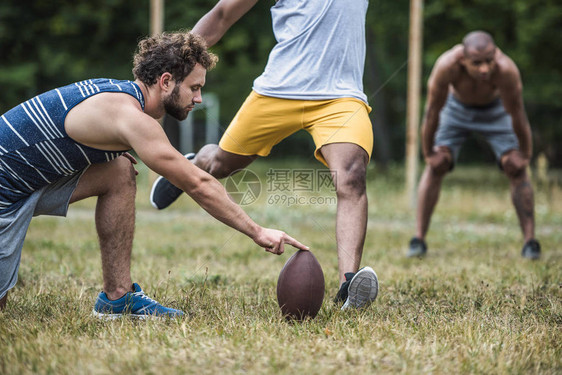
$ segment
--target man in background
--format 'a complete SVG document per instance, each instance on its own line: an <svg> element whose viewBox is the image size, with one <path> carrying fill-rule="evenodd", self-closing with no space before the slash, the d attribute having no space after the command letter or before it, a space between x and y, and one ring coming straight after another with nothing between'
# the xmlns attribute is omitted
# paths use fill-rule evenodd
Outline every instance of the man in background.
<svg viewBox="0 0 562 375"><path fill-rule="evenodd" d="M425 240L433 211L437 203L443 178L454 166L463 143L472 132L484 136L493 150L500 168L509 179L512 200L518 217L525 241L522 251L522 256L529 259L539 259L541 250L539 242L535 238L533 189L526 171L532 154L532 137L522 98L522 81L517 67L513 61L498 48L489 34L482 31L474 31L465 36L462 43L445 52L438 59L428 80L428 97L422 127L422 150L427 164L419 183L416 236L410 241L408 256L424 256L428 250Z"/></svg>

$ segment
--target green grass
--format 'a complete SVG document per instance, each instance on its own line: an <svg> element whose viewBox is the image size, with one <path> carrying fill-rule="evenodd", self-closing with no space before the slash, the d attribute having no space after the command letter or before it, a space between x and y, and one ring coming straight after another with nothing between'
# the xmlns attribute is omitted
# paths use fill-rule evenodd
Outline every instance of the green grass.
<svg viewBox="0 0 562 375"><path fill-rule="evenodd" d="M149 173L140 165L137 220L132 267L133 279L159 301L187 311L190 317L184 320L136 322L128 319L112 322L100 322L89 315L101 286L99 250L93 220L94 199L75 204L66 218L39 217L33 221L24 246L18 284L11 292L7 308L0 316L0 374L98 374L133 373L152 374L277 373L286 374L393 373L562 374L562 186L535 186L537 233L543 247L543 259L533 263L520 258L522 239L509 195L507 180L493 167L459 167L446 178L428 238L429 256L422 260L404 258L407 244L414 231L414 213L403 193L403 169L394 166L382 174L373 167L368 173L369 221L363 264L373 266L380 279L380 295L368 310L341 312L330 300L337 290L337 262L334 235L334 204L289 206L267 204L268 191L245 209L259 224L281 228L311 247L323 268L326 280L326 298L317 319L300 324L285 323L277 306L275 290L278 273L293 250L277 258L256 247L251 240L211 218L185 195L167 211L156 211L148 205ZM316 168L320 165L263 160L250 168L264 179L269 168ZM315 194L327 197L334 193L321 192Z"/></svg>

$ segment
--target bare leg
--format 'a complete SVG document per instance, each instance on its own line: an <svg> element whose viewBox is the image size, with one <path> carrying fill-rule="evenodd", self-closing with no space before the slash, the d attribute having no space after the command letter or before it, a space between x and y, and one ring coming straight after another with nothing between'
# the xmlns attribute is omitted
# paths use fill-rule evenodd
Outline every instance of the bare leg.
<svg viewBox="0 0 562 375"><path fill-rule="evenodd" d="M357 145L349 143L335 143L322 146L321 151L331 169L337 196L336 233L340 286L345 280L345 272L357 272L361 261L367 226L368 205L366 191L366 168L369 161L367 153Z"/></svg>
<svg viewBox="0 0 562 375"><path fill-rule="evenodd" d="M92 165L83 175L71 199L72 203L88 197L98 196L95 219L100 245L103 277L103 288L109 299L118 299L131 290L132 286L130 271L130 262L134 232L135 220L135 204L136 186L134 169L130 161L124 157L120 157L108 163Z"/></svg>
<svg viewBox="0 0 562 375"><path fill-rule="evenodd" d="M520 151L516 150L511 150L503 155L501 159L501 163L504 171L510 182L510 188L512 200L519 219L521 229L526 243L529 239L534 239L534 231L535 227L534 218L534 197L532 185L526 171L526 167L528 164L528 160L524 158Z"/></svg>
<svg viewBox="0 0 562 375"><path fill-rule="evenodd" d="M253 162L259 156L255 155L250 155L250 156L234 154L223 150L216 144L208 144L203 147L196 155L195 159L193 161L195 165L211 174L218 179L224 178L236 171L244 168Z"/></svg>
<svg viewBox="0 0 562 375"><path fill-rule="evenodd" d="M523 173L517 177L509 177L511 194L512 201L519 219L521 229L526 243L529 239L534 239L535 234L534 230L535 226L534 219L534 197L532 185L526 171L523 171Z"/></svg>
<svg viewBox="0 0 562 375"><path fill-rule="evenodd" d="M511 192L511 200L517 214L525 242L535 238L535 211L534 213L535 203L533 193L533 188L525 167L513 168L512 160L508 159L518 157L517 152L507 154L507 156L501 164L505 166L504 170L506 175L509 179L509 185Z"/></svg>
<svg viewBox="0 0 562 375"><path fill-rule="evenodd" d="M416 237L424 241L429 228L431 217L439 198L442 181L445 175L436 173L428 166L426 166L419 183L418 192L418 199L416 221Z"/></svg>
<svg viewBox="0 0 562 375"><path fill-rule="evenodd" d="M451 150L445 146L435 146L433 154L426 158L426 167L421 177L418 189L418 204L416 216L416 237L423 241L428 231L432 214L439 198L442 181L444 177L451 169L453 159Z"/></svg>

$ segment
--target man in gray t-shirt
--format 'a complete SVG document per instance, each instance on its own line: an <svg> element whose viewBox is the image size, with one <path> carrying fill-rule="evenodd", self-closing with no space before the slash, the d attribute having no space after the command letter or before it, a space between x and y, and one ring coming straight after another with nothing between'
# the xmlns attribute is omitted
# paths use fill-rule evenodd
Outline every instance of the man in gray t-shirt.
<svg viewBox="0 0 562 375"><path fill-rule="evenodd" d="M343 308L366 306L376 298L378 291L378 281L375 273L369 266L359 270L367 226L366 170L372 152L373 142L372 126L368 114L370 110L362 85L365 55L365 22L368 0L279 0L271 8L272 25L277 43L270 53L264 72L254 81L253 90L231 123L218 145L207 145L198 152L193 162L219 179L247 166L259 156L267 156L277 143L299 130L305 130L311 134L316 146L315 157L333 172L337 196L336 238L338 253L340 289L335 301L343 303ZM220 0L212 10L201 18L192 31L202 36L210 46L214 45L230 27L256 4L258 0ZM151 204L160 209L165 208L182 193L163 178L156 181L151 194Z"/></svg>

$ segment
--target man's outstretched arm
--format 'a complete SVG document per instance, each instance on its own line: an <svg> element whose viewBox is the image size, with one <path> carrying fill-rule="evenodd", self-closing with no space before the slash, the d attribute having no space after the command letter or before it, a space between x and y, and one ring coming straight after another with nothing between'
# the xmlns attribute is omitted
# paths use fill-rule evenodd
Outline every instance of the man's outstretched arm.
<svg viewBox="0 0 562 375"><path fill-rule="evenodd" d="M236 22L256 4L258 0L221 0L206 14L199 20L192 30L192 32L201 35L207 43L208 47L209 47L217 43L231 26Z"/></svg>
<svg viewBox="0 0 562 375"><path fill-rule="evenodd" d="M308 250L306 246L282 231L263 227L254 222L238 205L231 200L221 183L209 174L195 166L176 150L171 145L161 127L155 120L144 114L137 114L133 111L126 113L129 124L119 126L120 137L125 143L135 150L138 155L150 169L163 176L176 186L182 189L204 209L216 219L248 236L257 244L269 252L276 254L284 253L284 244L289 244L299 249Z"/></svg>
<svg viewBox="0 0 562 375"><path fill-rule="evenodd" d="M448 93L450 80L449 64L447 56L442 56L436 63L432 71L428 81L427 96L427 100L421 129L422 137L422 148L423 154L426 159L432 156L434 143L435 134L439 125L439 114L446 101Z"/></svg>
<svg viewBox="0 0 562 375"><path fill-rule="evenodd" d="M505 71L500 83L500 95L506 112L512 116L512 127L519 141L520 151L526 159L532 158L532 134L530 126L524 106L522 93L523 87L519 72L515 64L509 61L508 67Z"/></svg>

